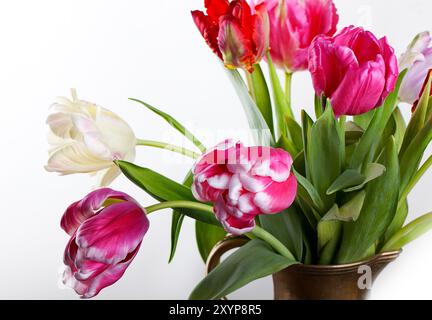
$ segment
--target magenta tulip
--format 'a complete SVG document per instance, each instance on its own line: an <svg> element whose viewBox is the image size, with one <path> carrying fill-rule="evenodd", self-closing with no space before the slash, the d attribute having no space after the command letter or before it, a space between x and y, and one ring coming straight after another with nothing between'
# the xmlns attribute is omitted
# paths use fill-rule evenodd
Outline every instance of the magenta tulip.
<svg viewBox="0 0 432 320"><path fill-rule="evenodd" d="M214 208L215 214L228 233L239 235L251 231L255 226L255 216L265 214L276 214L290 207L295 198L297 189L297 181L291 170L292 158L285 150L266 147L245 147L240 143L234 143L230 141L225 141L209 151L198 161L193 170L194 175L193 192L196 198L201 201L215 203Z"/></svg>
<svg viewBox="0 0 432 320"><path fill-rule="evenodd" d="M63 277L64 284L72 288L83 298L90 298L95 296L104 288L113 284L120 279L136 255L143 239L149 227L149 222L145 211L136 201L126 194L105 188L94 191L81 200L72 204L63 215L61 222L61 226L71 237L64 254L64 262L66 266Z"/></svg>
<svg viewBox="0 0 432 320"><path fill-rule="evenodd" d="M283 1L275 0L262 0L266 3L270 22L270 51L272 59L276 66L283 69L288 72L292 72L304 70L308 69L308 50L313 39L318 35L322 35L333 36L337 29L337 25L339 18L336 8L332 0L287 0Z"/></svg>
<svg viewBox="0 0 432 320"><path fill-rule="evenodd" d="M394 90L398 75L398 65L394 50L388 43L385 37L379 40L370 32L361 28L347 27L334 37L318 36L314 40L309 51L309 69L312 76L314 87L317 95L323 95L330 99L336 116L347 115L359 115L367 112L381 105L390 92Z"/></svg>

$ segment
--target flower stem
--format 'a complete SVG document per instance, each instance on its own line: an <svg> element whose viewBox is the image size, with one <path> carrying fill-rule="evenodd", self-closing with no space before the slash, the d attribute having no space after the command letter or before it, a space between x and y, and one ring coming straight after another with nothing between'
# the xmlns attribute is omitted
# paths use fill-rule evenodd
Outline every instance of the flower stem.
<svg viewBox="0 0 432 320"><path fill-rule="evenodd" d="M285 94L287 102L288 105L290 110L292 110L292 96L291 98L292 90L292 81L293 73L289 72L286 72L285 75Z"/></svg>
<svg viewBox="0 0 432 320"><path fill-rule="evenodd" d="M193 159L197 159L201 156L200 155L190 150L181 147L166 143L157 141L147 140L137 139L137 141L136 145L142 146L155 147L153 148L165 149L173 152L178 153L191 158Z"/></svg>
<svg viewBox="0 0 432 320"><path fill-rule="evenodd" d="M266 242L271 245L274 250L283 256L287 258L295 261L296 260L292 253L281 242L268 232L257 225L251 232L244 234L251 239L258 238ZM150 206L145 209L148 214L161 210L170 208L173 209L177 208L190 209L195 209L214 214L213 207L203 203L188 201L170 201L168 202L163 202Z"/></svg>

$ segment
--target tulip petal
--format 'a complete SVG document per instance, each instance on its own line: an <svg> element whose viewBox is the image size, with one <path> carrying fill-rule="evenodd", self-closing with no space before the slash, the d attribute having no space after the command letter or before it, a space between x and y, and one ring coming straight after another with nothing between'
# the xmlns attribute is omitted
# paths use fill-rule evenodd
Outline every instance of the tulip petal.
<svg viewBox="0 0 432 320"><path fill-rule="evenodd" d="M385 64L383 58L379 55L376 61L369 61L361 67L356 69L352 68L348 70L344 78L336 91L332 94L331 102L336 116L347 115L357 115L362 114L378 106L385 86Z"/></svg>
<svg viewBox="0 0 432 320"><path fill-rule="evenodd" d="M225 198L221 195L216 202L214 208L216 217L219 220L226 231L234 235L241 235L245 233L249 232L255 228L255 223L253 215L243 215L227 204Z"/></svg>
<svg viewBox="0 0 432 320"><path fill-rule="evenodd" d="M219 48L222 53L225 66L229 68L244 68L251 72L253 71L254 57L251 45L251 41L245 36L244 31L235 19L231 16L228 15L221 18L219 27L218 42Z"/></svg>
<svg viewBox="0 0 432 320"><path fill-rule="evenodd" d="M124 260L129 253L136 249L139 244L142 240L149 227L149 221L143 209L135 202L128 201L128 202L115 203L105 208L98 214L86 220L77 230L76 242L80 250L84 250L86 259L102 262L109 264L114 264Z"/></svg>
<svg viewBox="0 0 432 320"><path fill-rule="evenodd" d="M254 203L261 209L262 213L267 214L273 214L278 213L290 207L295 199L297 190L297 181L293 173L286 181L281 183L275 182L271 183L266 189L261 192L257 193L254 198Z"/></svg>
<svg viewBox="0 0 432 320"><path fill-rule="evenodd" d="M309 70L312 76L315 90L319 96L323 94L327 97L331 97L338 87L345 75L348 69L357 67L358 63L354 53L350 48L343 46L335 47L330 38L319 36L312 43L309 53Z"/></svg>
<svg viewBox="0 0 432 320"><path fill-rule="evenodd" d="M109 199L117 199L127 201L134 201L131 197L124 193L120 192L107 188L96 190L87 195L85 198L70 205L63 215L61 221L61 226L64 231L70 235L74 235L79 226L85 221L89 218L96 214L102 209L105 202Z"/></svg>

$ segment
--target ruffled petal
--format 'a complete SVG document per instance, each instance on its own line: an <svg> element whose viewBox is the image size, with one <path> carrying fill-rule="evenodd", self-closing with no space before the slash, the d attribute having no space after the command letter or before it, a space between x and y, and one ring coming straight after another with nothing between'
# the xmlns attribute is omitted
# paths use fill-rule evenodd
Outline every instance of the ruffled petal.
<svg viewBox="0 0 432 320"><path fill-rule="evenodd" d="M293 173L290 178L284 182L280 183L274 182L271 184L264 190L256 194L253 201L260 209L264 214L275 214L280 212L290 207L294 201L296 196L297 188L297 181Z"/></svg>

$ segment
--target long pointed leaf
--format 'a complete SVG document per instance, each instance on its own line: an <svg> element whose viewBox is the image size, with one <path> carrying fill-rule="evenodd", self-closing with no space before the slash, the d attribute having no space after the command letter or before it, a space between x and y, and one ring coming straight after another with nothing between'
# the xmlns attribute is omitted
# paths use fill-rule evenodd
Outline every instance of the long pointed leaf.
<svg viewBox="0 0 432 320"><path fill-rule="evenodd" d="M138 99L132 98L129 99L132 101L134 101L139 103L146 107L153 112L161 117L166 121L174 128L178 131L194 144L201 152L205 152L207 150L206 149L202 143L187 129L179 122L171 116L168 114L154 107L149 104Z"/></svg>
<svg viewBox="0 0 432 320"><path fill-rule="evenodd" d="M189 298L192 300L212 300L219 299L229 294L255 280L278 272L298 262L286 258L274 252L270 246L262 240L254 239L249 242L232 254L204 278L194 289Z"/></svg>
<svg viewBox="0 0 432 320"><path fill-rule="evenodd" d="M244 110L248 120L250 128L254 136L257 145L267 146L274 145L275 142L272 135L270 130L265 120L256 104L251 97L247 87L244 82L243 79L237 70L230 70L226 68L225 69L239 97Z"/></svg>

